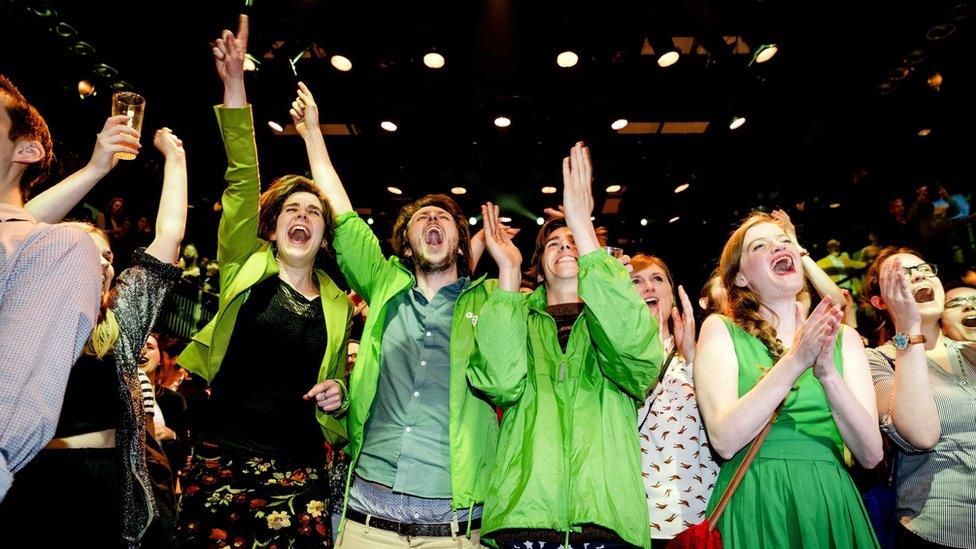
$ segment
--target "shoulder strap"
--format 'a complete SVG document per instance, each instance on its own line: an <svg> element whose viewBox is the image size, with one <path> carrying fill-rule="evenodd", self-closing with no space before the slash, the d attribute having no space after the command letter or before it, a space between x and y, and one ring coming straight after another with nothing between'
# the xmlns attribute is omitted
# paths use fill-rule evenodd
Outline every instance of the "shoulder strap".
<svg viewBox="0 0 976 549"><path fill-rule="evenodd" d="M745 474L749 466L757 454L762 444L768 435L780 412L785 402L785 399L774 411L769 420L761 431L753 441L747 453L738 467L723 495L709 517L708 516L709 531L713 531L716 527L717 523L731 498Z"/></svg>

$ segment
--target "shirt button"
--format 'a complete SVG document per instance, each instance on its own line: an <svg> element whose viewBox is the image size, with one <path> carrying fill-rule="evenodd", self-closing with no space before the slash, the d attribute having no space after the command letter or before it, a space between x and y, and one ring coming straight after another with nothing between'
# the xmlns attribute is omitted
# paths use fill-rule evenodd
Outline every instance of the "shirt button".
<svg viewBox="0 0 976 549"><path fill-rule="evenodd" d="M420 393L419 391L415 391L413 394L414 397L419 397Z"/></svg>
<svg viewBox="0 0 976 549"><path fill-rule="evenodd" d="M427 364L428 363L424 360L423 359L420 363L421 366L426 366Z"/></svg>
<svg viewBox="0 0 976 549"><path fill-rule="evenodd" d="M407 426L405 429L405 431L409 433L410 432L412 431L411 427Z"/></svg>
<svg viewBox="0 0 976 549"><path fill-rule="evenodd" d="M432 332L430 331L426 331L425 334L427 337L431 337L432 336Z"/></svg>

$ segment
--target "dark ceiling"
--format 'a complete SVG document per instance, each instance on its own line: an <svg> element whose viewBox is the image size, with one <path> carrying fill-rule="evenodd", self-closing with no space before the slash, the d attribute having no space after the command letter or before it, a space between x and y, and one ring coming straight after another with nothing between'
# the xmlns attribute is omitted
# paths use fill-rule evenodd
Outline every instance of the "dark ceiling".
<svg viewBox="0 0 976 549"><path fill-rule="evenodd" d="M262 63L248 78L265 180L308 169L299 137L272 133L267 120L285 121L298 77L311 87L320 105L322 122L352 126L356 135L327 137L332 154L356 207L369 208L381 235L388 233L390 217L404 200L464 185L461 205L474 215L481 200L498 200L530 237L543 207L557 204L559 195L542 195L541 186L560 186L560 159L575 140L591 145L595 165L598 220L628 249L659 253L695 282L712 267L732 223L755 207L792 207L799 199L808 202L802 231L819 241L837 235L855 250L890 197L939 180L961 190L973 190L972 126L976 122L973 5L966 2L791 2L779 1L541 2L485 1L404 3L277 1L252 1L250 50ZM120 82L147 96L146 129L167 125L184 139L190 160L192 216L190 237L206 249L213 246L213 203L221 190L224 156L210 107L222 97L207 44L225 27L233 27L243 3L226 1L124 3L0 0L0 71L10 75L48 118L67 167L84 161L108 111L112 84ZM114 194L128 197L136 210L153 211L160 183L155 154L147 149L139 160L121 165L89 199L100 206ZM708 122L700 134L618 134L609 124L621 116L635 122ZM641 47L671 36L693 38L696 51L664 70ZM750 63L752 55L732 52L732 47L754 49L765 41L779 44L779 54L766 64ZM610 184L624 186L618 212L601 214ZM428 69L420 59L432 47L448 59L443 70ZM558 68L554 56L566 48L580 54L577 67ZM342 74L328 63L334 52L350 57L354 69ZM99 94L81 100L75 88L82 77L93 81ZM728 122L736 112L748 117L744 127L730 132ZM500 113L513 119L510 128L498 129L491 122ZM381 119L394 119L400 130L389 134L378 126ZM937 71L944 81L938 90L926 84ZM391 184L405 190L399 198L385 191ZM677 195L673 187L687 181L691 188ZM304 53L295 65L296 77L286 60ZM723 35L739 38L726 48Z"/></svg>

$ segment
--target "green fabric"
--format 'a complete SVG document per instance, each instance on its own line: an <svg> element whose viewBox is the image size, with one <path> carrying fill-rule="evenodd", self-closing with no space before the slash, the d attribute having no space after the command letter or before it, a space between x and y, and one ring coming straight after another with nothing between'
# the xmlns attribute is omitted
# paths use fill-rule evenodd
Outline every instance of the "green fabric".
<svg viewBox="0 0 976 549"><path fill-rule="evenodd" d="M237 109L215 108L229 162L225 175L228 185L221 197L222 211L218 234L218 248L217 259L220 265L220 283L219 306L215 317L195 336L177 360L181 366L211 382L219 371L233 332L238 312L253 286L278 274L278 266L270 243L258 237L258 203L260 192L260 179L250 106ZM346 343L349 333L352 307L346 295L324 271L317 269L313 272L318 282L327 333L327 347L320 366L318 380L335 379L345 388ZM326 439L337 447L346 444L346 432L336 413L324 413L316 406L314 412Z"/></svg>
<svg viewBox="0 0 976 549"><path fill-rule="evenodd" d="M797 547L850 548L879 547L859 493L843 464L843 443L821 384L810 367L798 379L788 396L782 411L718 523L725 548L760 548ZM723 317L732 338L739 366L738 387L740 397L753 388L762 374L774 365L772 358L760 340L744 331L730 319ZM751 445L747 445L722 466L708 508L710 514ZM835 368L843 375L842 332L837 339L834 356Z"/></svg>
<svg viewBox="0 0 976 549"><path fill-rule="evenodd" d="M489 538L495 530L534 528L577 531L582 524L595 524L614 531L629 543L646 548L650 543L646 501L642 483L640 452L635 423L637 401L642 401L657 377L663 353L656 322L638 296L623 265L600 249L579 259L579 294L586 306L573 327L565 353L560 349L555 321L546 311L546 291L542 286L529 296L512 292L496 291L483 309L476 336L486 362L468 370L471 382L504 408L498 457L492 470L489 496L485 504L481 534Z"/></svg>
<svg viewBox="0 0 976 549"><path fill-rule="evenodd" d="M483 277L471 282L462 292L455 305L450 338L450 413L449 428L452 508L467 508L484 500L498 436L498 422L493 405L467 383L466 372L484 360L475 345L474 332L481 310L497 282ZM396 257L384 258L377 239L367 224L354 211L339 215L334 244L340 268L352 288L365 299L370 307L362 337L356 365L351 374L350 387L350 405L346 421L350 442L348 453L353 461L350 470L354 470L364 438L364 427L377 391L384 326L391 298L415 286L414 276Z"/></svg>
<svg viewBox="0 0 976 549"><path fill-rule="evenodd" d="M452 284L441 288L429 302L417 287L394 296L389 303L383 338L378 388L365 429L369 433L360 451L356 474L366 479L392 488L394 492L427 498L451 499L449 426L450 342L454 308L461 293L471 280L463 276Z"/></svg>

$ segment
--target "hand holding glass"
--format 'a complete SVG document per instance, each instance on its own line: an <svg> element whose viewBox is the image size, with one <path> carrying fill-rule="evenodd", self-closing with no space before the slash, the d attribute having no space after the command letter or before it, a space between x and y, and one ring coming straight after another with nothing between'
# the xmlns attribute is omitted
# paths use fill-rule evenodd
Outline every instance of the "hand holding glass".
<svg viewBox="0 0 976 549"><path fill-rule="evenodd" d="M145 105L145 99L141 96L133 92L123 92L115 92L112 101L112 115L124 115L128 116L127 125L139 132L141 131ZM116 153L116 157L123 160L131 160L136 158L138 150L133 148L134 152Z"/></svg>

